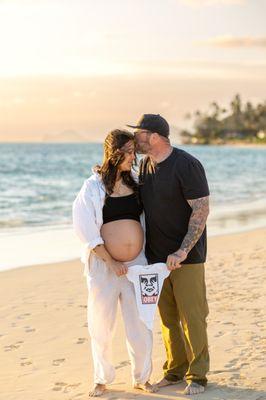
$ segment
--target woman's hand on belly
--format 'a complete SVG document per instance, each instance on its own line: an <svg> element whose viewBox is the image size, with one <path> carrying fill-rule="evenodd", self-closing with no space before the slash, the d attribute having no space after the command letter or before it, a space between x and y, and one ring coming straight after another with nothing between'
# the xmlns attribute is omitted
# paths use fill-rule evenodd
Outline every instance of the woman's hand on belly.
<svg viewBox="0 0 266 400"><path fill-rule="evenodd" d="M96 246L93 250L96 256L100 258L112 272L119 276L125 275L128 271L128 266L123 263L115 259L113 259L111 255L106 248L105 245L100 244Z"/></svg>
<svg viewBox="0 0 266 400"><path fill-rule="evenodd" d="M128 267L124 264L123 263L118 261L113 260L106 263L107 267L113 271L117 276L121 276L127 274L128 270Z"/></svg>

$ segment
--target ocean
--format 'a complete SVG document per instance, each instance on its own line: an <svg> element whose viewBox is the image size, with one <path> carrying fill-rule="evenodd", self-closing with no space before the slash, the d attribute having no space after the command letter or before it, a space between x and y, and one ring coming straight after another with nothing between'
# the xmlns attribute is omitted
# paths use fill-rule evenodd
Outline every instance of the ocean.
<svg viewBox="0 0 266 400"><path fill-rule="evenodd" d="M92 167L102 161L102 144L94 143L54 144L6 144L0 144L0 242L4 255L0 256L0 268L5 269L22 265L24 260L18 261L10 260L12 249L12 243L18 242L19 246L27 247L28 239L38 247L38 234L41 240L45 237L47 247L55 247L51 242L60 242L63 249L63 240L58 240L60 235L69 241L70 248L72 243L71 216L71 209L72 203L84 180L90 176ZM266 226L266 148L246 148L211 146L179 146L199 159L204 166L207 176L211 193L211 211L209 219L208 228L210 235L214 235L251 229ZM68 249L64 257L57 256L45 257L40 256L26 258L23 264L30 263L50 262L77 257L79 244L74 238L73 252ZM65 236L68 231L68 240ZM27 253L24 248L23 255Z"/></svg>

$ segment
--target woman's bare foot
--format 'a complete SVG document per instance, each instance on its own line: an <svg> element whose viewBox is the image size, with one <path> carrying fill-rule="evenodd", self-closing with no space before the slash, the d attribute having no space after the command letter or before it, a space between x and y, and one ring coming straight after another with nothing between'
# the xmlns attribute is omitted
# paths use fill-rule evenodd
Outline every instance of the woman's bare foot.
<svg viewBox="0 0 266 400"><path fill-rule="evenodd" d="M147 382L144 384L136 383L134 386L135 389L139 389L150 393L154 393L158 391L159 389L157 385L153 385L148 382Z"/></svg>
<svg viewBox="0 0 266 400"><path fill-rule="evenodd" d="M188 395L193 395L203 393L205 390L204 386L201 385L195 382L190 382L186 387L183 393L183 394Z"/></svg>
<svg viewBox="0 0 266 400"><path fill-rule="evenodd" d="M163 378L157 382L156 385L157 386L160 388L161 387L169 386L170 385L174 385L182 382L182 380L174 381L175 382L169 381L165 378Z"/></svg>
<svg viewBox="0 0 266 400"><path fill-rule="evenodd" d="M102 384L95 384L91 391L89 391L89 397L98 397L102 395L105 391L106 389L106 385Z"/></svg>

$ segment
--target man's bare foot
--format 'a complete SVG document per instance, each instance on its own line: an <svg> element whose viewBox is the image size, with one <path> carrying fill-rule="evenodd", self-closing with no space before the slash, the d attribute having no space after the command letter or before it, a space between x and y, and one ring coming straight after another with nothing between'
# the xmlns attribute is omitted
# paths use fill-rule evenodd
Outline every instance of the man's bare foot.
<svg viewBox="0 0 266 400"><path fill-rule="evenodd" d="M162 378L161 380L156 383L156 386L160 387L158 388L167 386L171 385L174 385L182 382L182 380L173 381L169 381L165 378Z"/></svg>
<svg viewBox="0 0 266 400"><path fill-rule="evenodd" d="M106 389L106 385L102 384L95 384L91 391L89 391L89 397L98 397L102 395L105 391Z"/></svg>
<svg viewBox="0 0 266 400"><path fill-rule="evenodd" d="M183 393L183 394L188 395L193 395L203 393L205 391L205 387L195 382L190 382L186 387Z"/></svg>
<svg viewBox="0 0 266 400"><path fill-rule="evenodd" d="M138 389L143 390L150 393L154 393L158 391L159 389L157 385L153 385L148 382L147 382L144 384L136 383L134 386L135 389Z"/></svg>

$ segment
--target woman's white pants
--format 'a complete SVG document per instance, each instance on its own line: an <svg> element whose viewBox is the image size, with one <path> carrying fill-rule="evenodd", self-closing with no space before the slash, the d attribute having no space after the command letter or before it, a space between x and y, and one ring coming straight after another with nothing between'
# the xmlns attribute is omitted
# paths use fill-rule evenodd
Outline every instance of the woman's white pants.
<svg viewBox="0 0 266 400"><path fill-rule="evenodd" d="M138 313L134 288L133 284L128 280L126 276L118 277L108 268L104 262L91 252L89 263L89 271L87 276L88 294L88 328L91 338L91 343L94 366L94 383L105 384L111 383L115 377L115 369L112 363L112 335L117 311L118 301L120 303L126 334L126 340L128 352L131 363L133 384L138 383L144 383L149 380L152 370L152 333L141 320ZM136 259L127 263L128 266L135 265L148 265L144 253L141 253Z"/></svg>

